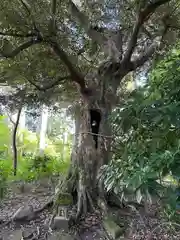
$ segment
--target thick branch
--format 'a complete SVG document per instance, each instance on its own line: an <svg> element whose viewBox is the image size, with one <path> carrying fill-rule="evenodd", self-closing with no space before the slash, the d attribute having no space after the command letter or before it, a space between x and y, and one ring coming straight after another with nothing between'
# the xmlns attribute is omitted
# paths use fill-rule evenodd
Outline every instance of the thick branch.
<svg viewBox="0 0 180 240"><path fill-rule="evenodd" d="M58 85L61 81L71 78L71 76L67 76L65 77L59 77L57 80L46 86L40 86L33 81L32 81L29 79L27 79L28 81L29 82L37 89L40 91L45 91L54 87Z"/></svg>
<svg viewBox="0 0 180 240"><path fill-rule="evenodd" d="M77 71L79 70L75 68L69 57L59 45L55 42L52 42L51 40L50 44L55 53L59 56L62 61L67 67L71 75L72 80L78 83L83 91L84 88L85 90L85 83L84 76L79 72L81 71Z"/></svg>
<svg viewBox="0 0 180 240"><path fill-rule="evenodd" d="M147 30L145 26L142 26L142 30L144 33L145 34L146 34L149 39L152 39L152 37L151 33Z"/></svg>
<svg viewBox="0 0 180 240"><path fill-rule="evenodd" d="M144 9L140 11L136 21L135 25L133 29L132 35L129 41L128 45L127 50L124 57L123 62L125 62L129 61L133 53L136 46L139 32L141 27L144 23L144 22L148 20L150 16L154 13L157 8L166 3L172 0L155 0L157 1L148 4Z"/></svg>
<svg viewBox="0 0 180 240"><path fill-rule="evenodd" d="M160 50L162 49L164 45L163 40L164 40L164 36L165 36L168 30L168 28L169 27L165 26L163 31L161 35L162 36L159 36L156 40L156 42L154 39L154 41L144 54L143 54L138 58L129 64L131 69L130 70L130 71L134 70L139 67L143 65L146 61L148 61L149 58L152 57L152 56L155 52L157 48Z"/></svg>
<svg viewBox="0 0 180 240"><path fill-rule="evenodd" d="M14 37L23 38L34 37L38 35L36 34L31 32L29 33L24 33L26 34L14 32L12 31L13 32L7 31L9 32L0 32L0 36Z"/></svg>
<svg viewBox="0 0 180 240"><path fill-rule="evenodd" d="M176 30L180 30L180 26L173 24L167 24L166 26L171 29Z"/></svg>
<svg viewBox="0 0 180 240"><path fill-rule="evenodd" d="M160 40L159 42L155 42L151 44L151 45L144 54L143 53L140 57L135 60L131 62L130 63L130 71L134 71L135 70L139 67L143 65L146 61L148 61L149 58L153 56L152 55L156 52L155 51L160 45Z"/></svg>
<svg viewBox="0 0 180 240"><path fill-rule="evenodd" d="M28 14L31 18L33 26L35 31L40 34L40 32L37 27L35 22L34 18L31 13L31 9L28 3L26 2L28 1L20 0L23 6Z"/></svg>
<svg viewBox="0 0 180 240"><path fill-rule="evenodd" d="M92 40L97 42L98 44L102 45L104 43L105 39L103 35L94 28L92 28L91 24L90 26L90 21L86 15L79 10L73 2L72 0L69 0L70 8L72 13L77 19L88 35Z"/></svg>
<svg viewBox="0 0 180 240"><path fill-rule="evenodd" d="M37 44L41 42L41 40L35 39L36 40L32 39L22 44L11 52L12 53L6 53L0 52L0 57L8 58L12 58L16 56L22 51L32 46L33 45Z"/></svg>
<svg viewBox="0 0 180 240"><path fill-rule="evenodd" d="M55 16L56 12L56 10L57 0L52 0L52 15Z"/></svg>
<svg viewBox="0 0 180 240"><path fill-rule="evenodd" d="M11 116L8 112L7 110L7 115L11 123L15 126L15 122L13 120Z"/></svg>
<svg viewBox="0 0 180 240"><path fill-rule="evenodd" d="M117 32L111 31L109 35L109 30L106 28L96 26L92 26L90 21L86 15L81 11L78 8L73 2L73 0L69 0L69 2L70 10L80 24L86 32L89 37L90 38L91 38L93 42L95 42L101 47L102 51L112 59L112 58L118 61L122 58L122 38L123 36L120 28ZM108 36L110 35L111 37Z"/></svg>
<svg viewBox="0 0 180 240"><path fill-rule="evenodd" d="M56 14L57 0L52 0L51 13L51 17L49 25L50 29L49 29L51 34L55 34L56 28L56 21L55 17L56 19Z"/></svg>
<svg viewBox="0 0 180 240"><path fill-rule="evenodd" d="M117 33L116 46L120 53L120 57L122 58L123 52L123 34L121 29L119 29Z"/></svg>

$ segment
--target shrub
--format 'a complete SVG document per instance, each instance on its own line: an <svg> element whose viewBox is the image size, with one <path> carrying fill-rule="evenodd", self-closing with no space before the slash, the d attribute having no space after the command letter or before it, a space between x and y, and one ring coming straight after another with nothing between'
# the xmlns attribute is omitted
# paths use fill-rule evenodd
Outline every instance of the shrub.
<svg viewBox="0 0 180 240"><path fill-rule="evenodd" d="M67 172L69 165L69 160L63 161L55 157L50 156L48 155L40 156L34 155L36 156L30 155L29 154L20 160L17 175L17 177L19 180L30 181L39 179L43 177L50 177L54 175L57 175L64 174Z"/></svg>
<svg viewBox="0 0 180 240"><path fill-rule="evenodd" d="M12 162L9 160L0 159L0 199L1 199L5 196L7 189L8 179L9 177L12 173Z"/></svg>
<svg viewBox="0 0 180 240"><path fill-rule="evenodd" d="M10 147L11 135L10 130L6 122L4 121L6 121L6 117L4 116L0 116L0 158L2 159L4 159L8 158L9 150L10 152Z"/></svg>

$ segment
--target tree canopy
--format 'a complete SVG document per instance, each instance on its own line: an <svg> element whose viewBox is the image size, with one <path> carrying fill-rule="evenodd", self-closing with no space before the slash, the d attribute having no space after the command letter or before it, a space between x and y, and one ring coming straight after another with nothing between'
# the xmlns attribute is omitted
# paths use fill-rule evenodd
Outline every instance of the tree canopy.
<svg viewBox="0 0 180 240"><path fill-rule="evenodd" d="M0 35L1 47L1 76L1 82L9 81L11 85L22 84L27 81L40 90L46 90L50 88L53 94L52 87L58 85L58 94L66 89L77 92L75 87L71 84L72 80L80 85L81 90L85 88L87 80L87 74L99 69L106 62L112 59L115 63L105 64L108 69L114 68L114 75L119 80L129 72L141 66L153 55L159 44L163 45L175 41L179 30L179 2L173 0L135 1L124 1L121 3L115 1L87 2L59 1L54 0L50 1L36 1L14 0L12 1L2 1L0 13L1 19ZM92 75L89 77L92 82ZM8 58L12 58L9 60L4 60Z"/></svg>

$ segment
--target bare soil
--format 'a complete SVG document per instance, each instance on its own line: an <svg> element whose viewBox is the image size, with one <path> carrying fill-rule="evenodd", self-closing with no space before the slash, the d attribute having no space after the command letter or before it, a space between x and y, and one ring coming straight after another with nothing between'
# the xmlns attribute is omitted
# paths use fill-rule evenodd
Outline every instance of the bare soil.
<svg viewBox="0 0 180 240"><path fill-rule="evenodd" d="M50 186L48 181L46 179L43 181L34 183L25 184L24 186L20 183L13 183L10 187L6 196L0 203L0 222L5 220L11 219L13 215L21 206L32 205L34 209L38 209L42 207L46 203L47 203L54 193L54 187ZM0 239L7 240L19 240L21 239L10 238L20 230L26 235L30 235L29 233L33 232L32 236L26 239L36 239L41 240L50 239L62 239L58 237L63 232L53 230L48 226L52 217L52 212L49 210L44 210L43 212L37 215L35 219L23 223L13 222L3 227L0 224ZM101 228L99 224L100 219L94 214L90 214L86 219L82 219L79 225L74 227L70 233L76 239L82 239L91 240L95 239L99 240L104 238L100 236ZM75 236L73 232L78 232L79 234ZM35 237L38 232L38 237L36 238ZM73 231L77 229L79 231Z"/></svg>

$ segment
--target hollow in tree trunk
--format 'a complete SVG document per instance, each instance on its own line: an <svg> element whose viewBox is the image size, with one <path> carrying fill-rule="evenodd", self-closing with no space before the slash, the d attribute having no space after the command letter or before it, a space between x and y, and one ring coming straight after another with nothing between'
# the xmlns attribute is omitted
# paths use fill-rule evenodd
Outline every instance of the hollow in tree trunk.
<svg viewBox="0 0 180 240"><path fill-rule="evenodd" d="M62 193L69 193L73 195L77 194L77 210L76 219L81 215L93 210L97 203L99 199L104 199L102 188L99 188L98 180L97 176L100 169L104 164L107 164L110 156L110 149L112 138L111 133L111 129L108 118L111 113L112 108L112 104L114 99L116 89L112 91L110 87L102 89L102 87L97 87L101 84L95 85L91 94L82 94L82 101L81 103L78 121L78 131L76 131L77 136L75 142L76 144L73 148L71 165L68 177L65 183L59 186L58 194L56 195L57 199L62 197Z"/></svg>
<svg viewBox="0 0 180 240"><path fill-rule="evenodd" d="M94 210L94 207L97 203L97 199L104 196L98 187L97 176L100 169L107 161L109 154L109 147L111 139L107 126L106 118L109 113L106 108L96 108L96 105L92 106L87 104L82 107L81 114L81 122L79 134L79 138L76 157L75 166L77 166L78 178L77 189L78 197L77 212L77 216L82 213L86 214L88 210L89 211Z"/></svg>

